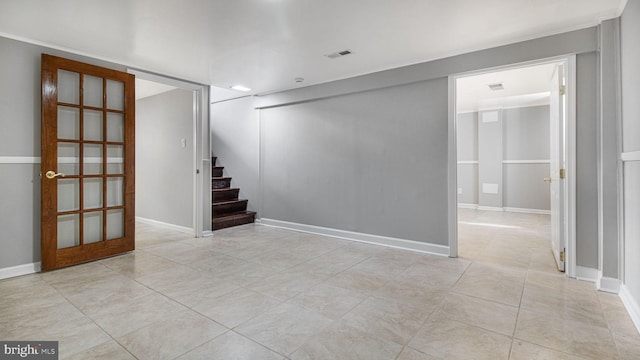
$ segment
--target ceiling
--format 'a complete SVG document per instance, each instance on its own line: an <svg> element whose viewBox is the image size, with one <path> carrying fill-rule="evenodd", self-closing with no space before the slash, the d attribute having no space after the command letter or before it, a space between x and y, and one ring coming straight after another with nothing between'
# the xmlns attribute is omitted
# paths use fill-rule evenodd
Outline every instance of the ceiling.
<svg viewBox="0 0 640 360"><path fill-rule="evenodd" d="M225 88L238 84L252 88L250 94L263 93L330 81L397 67L595 25L602 21L619 15L625 0L289 0L0 0L0 35L50 46L169 76ZM348 49L353 54L332 59L324 55ZM298 77L304 78L300 83L294 80Z"/></svg>
<svg viewBox="0 0 640 360"><path fill-rule="evenodd" d="M549 104L552 77L556 66L555 62L538 65L511 69L458 78L456 84L456 104L458 113L471 112L486 109L532 106ZM489 84L502 84L503 90L490 90Z"/></svg>

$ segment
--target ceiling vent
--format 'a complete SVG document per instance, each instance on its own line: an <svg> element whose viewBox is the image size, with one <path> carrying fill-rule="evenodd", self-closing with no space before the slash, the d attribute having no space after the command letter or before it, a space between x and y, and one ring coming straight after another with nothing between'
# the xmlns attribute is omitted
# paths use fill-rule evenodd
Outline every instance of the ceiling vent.
<svg viewBox="0 0 640 360"><path fill-rule="evenodd" d="M343 50L341 51L335 52L330 54L326 54L325 56L331 59L335 59L340 57L352 54L353 53L349 50Z"/></svg>
<svg viewBox="0 0 640 360"><path fill-rule="evenodd" d="M495 83L493 84L489 84L488 86L492 92L493 91L503 90L504 88L502 83Z"/></svg>

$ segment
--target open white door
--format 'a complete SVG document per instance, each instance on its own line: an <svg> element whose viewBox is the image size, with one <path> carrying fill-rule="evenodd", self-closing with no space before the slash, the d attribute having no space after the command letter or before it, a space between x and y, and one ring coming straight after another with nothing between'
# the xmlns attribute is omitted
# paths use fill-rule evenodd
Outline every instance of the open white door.
<svg viewBox="0 0 640 360"><path fill-rule="evenodd" d="M566 180L565 179L566 160L565 151L565 134L567 114L565 81L566 67L565 63L557 65L551 81L550 108L550 177L543 179L550 184L551 232L551 245L558 269L561 271L565 271L566 238L564 229L566 228L565 209Z"/></svg>

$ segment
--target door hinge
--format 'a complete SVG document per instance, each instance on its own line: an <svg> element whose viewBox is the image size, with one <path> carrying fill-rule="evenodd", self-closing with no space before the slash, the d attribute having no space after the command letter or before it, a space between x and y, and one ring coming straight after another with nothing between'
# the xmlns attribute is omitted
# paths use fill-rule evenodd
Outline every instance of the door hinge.
<svg viewBox="0 0 640 360"><path fill-rule="evenodd" d="M560 169L559 174L560 179L565 179L566 177L566 170L564 169Z"/></svg>
<svg viewBox="0 0 640 360"><path fill-rule="evenodd" d="M561 85L559 91L560 95L565 95L566 93L566 85Z"/></svg>
<svg viewBox="0 0 640 360"><path fill-rule="evenodd" d="M564 249L560 252L559 256L561 261L564 262L565 260L565 253L566 249Z"/></svg>

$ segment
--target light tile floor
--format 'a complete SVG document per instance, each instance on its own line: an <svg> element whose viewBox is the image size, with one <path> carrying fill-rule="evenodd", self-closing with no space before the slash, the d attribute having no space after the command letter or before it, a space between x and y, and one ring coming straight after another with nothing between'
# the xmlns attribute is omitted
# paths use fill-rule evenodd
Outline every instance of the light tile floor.
<svg viewBox="0 0 640 360"><path fill-rule="evenodd" d="M0 340L59 340L61 359L367 359L429 360L433 359L640 359L640 338L618 296L595 291L593 284L566 278L556 270L548 245L549 217L537 215L459 211L460 258L452 259L255 225L248 225L216 232L215 237L196 239L190 236L138 223L136 252L70 268L0 281Z"/></svg>

